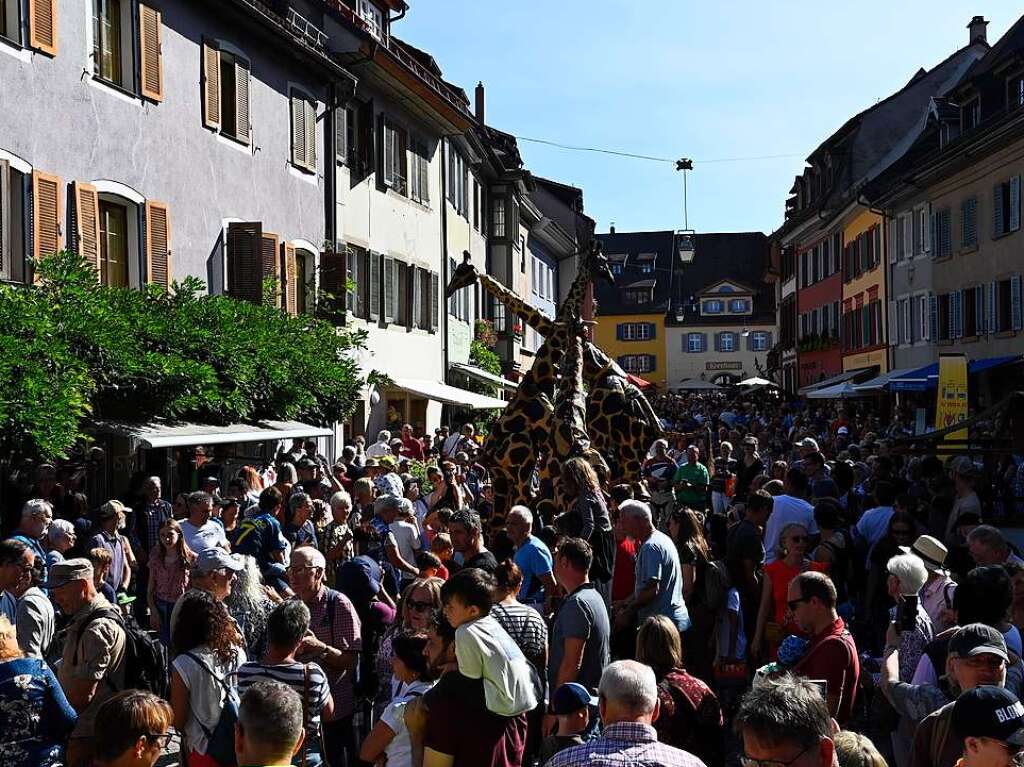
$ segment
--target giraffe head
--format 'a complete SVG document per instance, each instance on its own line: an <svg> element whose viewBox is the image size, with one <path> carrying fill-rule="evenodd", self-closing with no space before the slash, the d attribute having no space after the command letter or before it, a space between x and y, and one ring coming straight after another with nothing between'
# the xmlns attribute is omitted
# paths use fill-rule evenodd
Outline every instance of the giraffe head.
<svg viewBox="0 0 1024 767"><path fill-rule="evenodd" d="M476 283L478 278L478 273L475 267L471 262L471 256L468 251L464 251L464 258L463 263L454 271L446 288L446 297L450 298L456 291Z"/></svg>
<svg viewBox="0 0 1024 767"><path fill-rule="evenodd" d="M615 278L611 271L608 259L602 252L602 245L600 241L593 239L585 255L586 264L592 280L603 279L610 285L614 286L615 282Z"/></svg>

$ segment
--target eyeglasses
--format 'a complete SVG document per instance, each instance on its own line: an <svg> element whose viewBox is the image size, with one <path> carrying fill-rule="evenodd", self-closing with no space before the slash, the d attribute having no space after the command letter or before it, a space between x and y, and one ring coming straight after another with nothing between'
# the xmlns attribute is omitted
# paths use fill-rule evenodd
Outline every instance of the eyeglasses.
<svg viewBox="0 0 1024 767"><path fill-rule="evenodd" d="M410 610L417 612L424 612L432 610L434 606L431 602L423 602L411 599L407 601Z"/></svg>
<svg viewBox="0 0 1024 767"><path fill-rule="evenodd" d="M168 748L174 737L174 734L170 732L166 732L162 734L149 733L144 736L151 742L158 745L162 749Z"/></svg>
<svg viewBox="0 0 1024 767"><path fill-rule="evenodd" d="M802 597L797 599L788 601L787 602L788 609L792 612L796 610L797 606L800 604L808 601L808 598Z"/></svg>
<svg viewBox="0 0 1024 767"><path fill-rule="evenodd" d="M788 761L784 761L775 759L761 760L748 757L745 753L741 755L740 760L742 767L789 767L792 765L818 744L812 744L807 746L794 757Z"/></svg>
<svg viewBox="0 0 1024 767"><path fill-rule="evenodd" d="M803 536L797 535L795 536L790 536L788 540L793 543L804 543L808 542L809 538L808 536Z"/></svg>
<svg viewBox="0 0 1024 767"><path fill-rule="evenodd" d="M290 565L286 570L287 572L295 574L300 574L310 570L315 570L320 568L313 565L309 565L299 566Z"/></svg>

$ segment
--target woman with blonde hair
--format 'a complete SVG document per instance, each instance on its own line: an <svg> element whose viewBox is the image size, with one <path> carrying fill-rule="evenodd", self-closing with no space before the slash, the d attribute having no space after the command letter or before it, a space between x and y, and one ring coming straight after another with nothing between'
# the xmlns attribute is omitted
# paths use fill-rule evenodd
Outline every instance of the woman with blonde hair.
<svg viewBox="0 0 1024 767"><path fill-rule="evenodd" d="M592 547L594 557L589 576L608 602L610 598L610 583L615 545L610 517L598 476L589 462L580 456L564 462L562 466L560 480L568 508L555 521L556 526L565 536L582 538Z"/></svg>
<svg viewBox="0 0 1024 767"><path fill-rule="evenodd" d="M19 647L14 626L5 615L0 614L0 763L6 767L48 767L63 764L63 746L77 722L77 715L69 703L59 682L43 659L25 658Z"/></svg>
<svg viewBox="0 0 1024 767"><path fill-rule="evenodd" d="M709 765L722 764L723 722L720 704L716 696L704 682L692 675L683 667L681 638L676 625L665 615L650 616L641 623L636 640L636 660L652 668L657 681L660 713L654 724L660 742L689 751Z"/></svg>
<svg viewBox="0 0 1024 767"><path fill-rule="evenodd" d="M382 711L395 697L400 691L401 683L393 679L391 662L393 654L392 640L402 631L426 631L429 627L432 611L442 607L440 594L443 581L438 578L416 578L402 592L398 617L382 637L376 659L376 670L379 676L380 682L375 702L375 710Z"/></svg>

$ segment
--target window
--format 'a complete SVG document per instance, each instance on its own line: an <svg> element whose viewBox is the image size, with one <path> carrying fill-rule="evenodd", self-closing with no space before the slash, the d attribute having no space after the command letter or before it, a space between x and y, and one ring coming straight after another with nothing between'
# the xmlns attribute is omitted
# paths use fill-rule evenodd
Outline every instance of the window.
<svg viewBox="0 0 1024 767"><path fill-rule="evenodd" d="M720 352L731 352L735 351L735 334L730 332L724 332L720 334Z"/></svg>
<svg viewBox="0 0 1024 767"><path fill-rule="evenodd" d="M704 351L704 335L700 333L689 333L687 336L687 344L686 351L689 353L700 353Z"/></svg>
<svg viewBox="0 0 1024 767"><path fill-rule="evenodd" d="M732 299L729 304L731 313L748 313L748 303L747 299Z"/></svg>
<svg viewBox="0 0 1024 767"><path fill-rule="evenodd" d="M471 303L473 295L473 286L468 286L455 292L449 299L448 313L463 322L470 322L471 318ZM503 312L502 317L502 324L499 328L497 315L495 317L495 330L507 331ZM450 273L454 273L457 267L456 261L450 258L449 263ZM502 305L496 303L495 308Z"/></svg>
<svg viewBox="0 0 1024 767"><path fill-rule="evenodd" d="M900 307L899 311L900 337L901 344L909 344L913 343L913 337L912 306L914 299L910 298L904 298L899 303Z"/></svg>
<svg viewBox="0 0 1024 767"><path fill-rule="evenodd" d="M411 149L411 164L409 181L410 191L410 197L415 201L428 206L430 202L429 185L429 151L427 145L421 141L413 141Z"/></svg>
<svg viewBox="0 0 1024 767"><path fill-rule="evenodd" d="M917 329L918 327L917 337L922 340L930 340L929 305L928 295L922 295L910 300L917 303L915 311L917 320Z"/></svg>
<svg viewBox="0 0 1024 767"><path fill-rule="evenodd" d="M506 209L507 198L500 196L496 196L492 198L493 207L491 236L503 240L506 236Z"/></svg>
<svg viewBox="0 0 1024 767"><path fill-rule="evenodd" d="M980 335L981 332L978 321L978 316L982 307L979 304L979 290L975 287L970 287L962 290L960 294L960 302L962 310L961 321L961 328L963 337L974 337Z"/></svg>
<svg viewBox="0 0 1024 767"><path fill-rule="evenodd" d="M0 0L0 35L17 44L22 44L20 10L21 0Z"/></svg>
<svg viewBox="0 0 1024 767"><path fill-rule="evenodd" d="M751 335L751 350L757 352L763 352L768 350L768 333L764 331L754 331Z"/></svg>
<svg viewBox="0 0 1024 767"><path fill-rule="evenodd" d="M993 194L994 216L994 228L993 237L999 237L1020 229L1020 176L1015 176L1006 181L995 185Z"/></svg>
<svg viewBox="0 0 1024 767"><path fill-rule="evenodd" d="M933 233L930 225L929 214L929 206L924 206L916 209L915 213L913 238L913 252L916 254L924 254L929 252L932 246L931 239Z"/></svg>
<svg viewBox="0 0 1024 767"><path fill-rule="evenodd" d="M478 232L480 229L481 187L475 176L472 181L473 195L473 226Z"/></svg>
<svg viewBox="0 0 1024 767"><path fill-rule="evenodd" d="M634 288L626 291L625 295L627 303L638 305L648 303L653 300L653 288Z"/></svg>
<svg viewBox="0 0 1024 767"><path fill-rule="evenodd" d="M298 90L292 88L290 98L291 136L291 160L292 164L304 170L316 173L316 125L317 121L315 100Z"/></svg>
<svg viewBox="0 0 1024 767"><path fill-rule="evenodd" d="M130 283L129 276L128 214L125 206L102 199L99 203L100 221L100 283L113 287L128 287Z"/></svg>
<svg viewBox="0 0 1024 767"><path fill-rule="evenodd" d="M610 269L612 274L617 276L622 274L624 266L622 262L612 262L610 265Z"/></svg>
<svg viewBox="0 0 1024 767"><path fill-rule="evenodd" d="M365 256L360 249L350 246L346 257L348 277L351 284L346 294L346 308L354 317L364 317L366 296L364 287L365 281L364 272Z"/></svg>
<svg viewBox="0 0 1024 767"><path fill-rule="evenodd" d="M133 73L132 17L131 0L93 0L93 44L94 74L100 78L127 90L134 90Z"/></svg>
<svg viewBox="0 0 1024 767"><path fill-rule="evenodd" d="M467 163L450 141L448 145L447 168L447 199L460 215L468 219L469 211L469 171Z"/></svg>
<svg viewBox="0 0 1024 767"><path fill-rule="evenodd" d="M25 204L27 188L31 183L30 179L18 171L10 167L6 161L0 159L0 280L7 280L17 282L28 282L30 277L26 255L26 232L28 231ZM59 201L59 191L52 199L55 207Z"/></svg>
<svg viewBox="0 0 1024 767"><path fill-rule="evenodd" d="M951 294L944 294L937 297L937 335L936 340L949 340L951 337L952 317Z"/></svg>
<svg viewBox="0 0 1024 767"><path fill-rule="evenodd" d="M620 323L617 327L618 340L627 341L646 341L654 338L654 327L653 323L637 322L635 323Z"/></svg>
<svg viewBox="0 0 1024 767"><path fill-rule="evenodd" d="M993 283L989 291L994 294L990 312L990 316L995 325L994 332L1020 331L1024 326L1024 307L1022 307L1022 279L1020 275L1015 275L1007 279L999 280Z"/></svg>
<svg viewBox="0 0 1024 767"><path fill-rule="evenodd" d="M702 314L717 314L723 312L724 305L722 301L718 300L710 300L702 302Z"/></svg>
<svg viewBox="0 0 1024 767"><path fill-rule="evenodd" d="M655 369L655 359L654 355L625 355L619 357L618 361L621 367L628 373L639 374L653 372Z"/></svg>
<svg viewBox="0 0 1024 767"><path fill-rule="evenodd" d="M961 108L961 131L965 132L974 128L979 124L981 120L980 97L975 97L964 104Z"/></svg>
<svg viewBox="0 0 1024 767"><path fill-rule="evenodd" d="M639 270L641 274L652 274L654 271L654 264L651 262L644 262L638 264Z"/></svg>
<svg viewBox="0 0 1024 767"><path fill-rule="evenodd" d="M977 197L971 197L961 202L961 247L965 248L976 246L978 242L977 237Z"/></svg>
<svg viewBox="0 0 1024 767"><path fill-rule="evenodd" d="M295 271L293 276L296 314L300 315L309 313L311 304L310 297L315 289L315 282L313 278L315 266L315 255L307 250L296 249L295 254Z"/></svg>
<svg viewBox="0 0 1024 767"><path fill-rule="evenodd" d="M358 0L358 13L361 19L366 23L367 29L371 35L379 40L383 38L385 34L384 15L381 9L368 0Z"/></svg>
<svg viewBox="0 0 1024 767"><path fill-rule="evenodd" d="M1007 103L1008 109L1013 109L1024 105L1024 73L1018 73L1007 79Z"/></svg>
<svg viewBox="0 0 1024 767"><path fill-rule="evenodd" d="M203 120L206 127L248 145L251 137L250 114L250 64L246 59L221 49L215 41L203 40Z"/></svg>
<svg viewBox="0 0 1024 767"><path fill-rule="evenodd" d="M385 118L383 122L384 130L383 139L384 161L384 185L405 196L408 192L407 181L408 176L407 153L407 132L389 119Z"/></svg>

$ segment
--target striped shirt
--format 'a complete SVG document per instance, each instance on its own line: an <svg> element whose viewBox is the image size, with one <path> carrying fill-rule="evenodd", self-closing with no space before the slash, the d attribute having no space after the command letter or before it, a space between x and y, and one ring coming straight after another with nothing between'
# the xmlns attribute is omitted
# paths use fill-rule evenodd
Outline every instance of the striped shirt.
<svg viewBox="0 0 1024 767"><path fill-rule="evenodd" d="M548 630L544 620L536 609L517 602L513 604L497 604L492 607L491 615L503 627L543 679L546 672L545 662L548 644Z"/></svg>
<svg viewBox="0 0 1024 767"><path fill-rule="evenodd" d="M320 723L320 715L330 695L328 680L322 668L316 663L303 664L298 662L271 665L253 661L243 664L238 670L237 675L239 696L243 695L248 688L257 681L268 680L279 682L293 689L302 699L305 695L304 711L306 712L308 736L314 736ZM308 665L308 696L306 692L305 669Z"/></svg>

